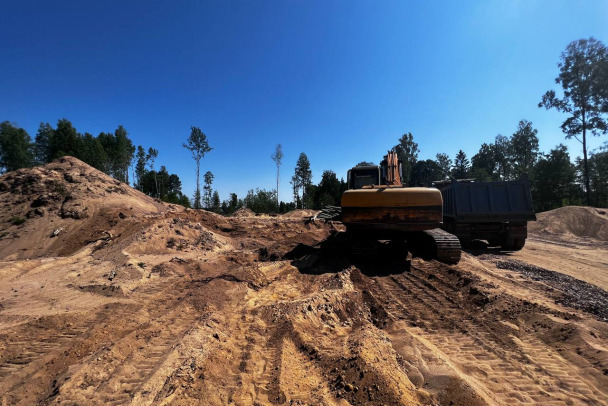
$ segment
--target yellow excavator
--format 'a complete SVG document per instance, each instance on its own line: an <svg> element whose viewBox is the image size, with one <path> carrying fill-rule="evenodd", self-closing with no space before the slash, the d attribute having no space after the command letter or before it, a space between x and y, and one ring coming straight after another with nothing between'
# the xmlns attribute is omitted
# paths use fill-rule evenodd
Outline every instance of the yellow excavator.
<svg viewBox="0 0 608 406"><path fill-rule="evenodd" d="M455 264L459 262L461 254L461 246L457 237L440 229L443 219L443 202L441 193L437 188L415 187L406 187L402 181L402 169L396 152L393 150L388 152L379 166L357 166L349 170L347 179L348 189L343 194L341 200L341 220L349 234L358 240L375 240L406 241L407 249L416 255L426 256L448 264Z"/></svg>

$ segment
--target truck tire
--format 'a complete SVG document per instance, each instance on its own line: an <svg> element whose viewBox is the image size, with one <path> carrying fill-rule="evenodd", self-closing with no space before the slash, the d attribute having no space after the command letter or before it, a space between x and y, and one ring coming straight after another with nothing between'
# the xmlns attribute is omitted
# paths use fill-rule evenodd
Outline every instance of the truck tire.
<svg viewBox="0 0 608 406"><path fill-rule="evenodd" d="M502 250L516 251L520 250L524 247L527 234L527 226L514 226L509 229L505 237L501 246Z"/></svg>
<svg viewBox="0 0 608 406"><path fill-rule="evenodd" d="M471 247L471 238L461 237L459 237L460 242L461 246L463 249L467 249Z"/></svg>
<svg viewBox="0 0 608 406"><path fill-rule="evenodd" d="M516 251L520 250L524 247L525 243L525 238L517 237L513 237L515 238L508 238L505 243L503 243L501 247L503 250L510 251Z"/></svg>
<svg viewBox="0 0 608 406"><path fill-rule="evenodd" d="M503 245L500 239L489 239L488 242L489 247L496 247L501 246Z"/></svg>

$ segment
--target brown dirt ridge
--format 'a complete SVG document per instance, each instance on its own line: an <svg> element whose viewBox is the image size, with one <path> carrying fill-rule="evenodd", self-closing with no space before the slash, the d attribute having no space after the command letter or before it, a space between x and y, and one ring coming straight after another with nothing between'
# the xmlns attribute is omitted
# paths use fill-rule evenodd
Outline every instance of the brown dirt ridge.
<svg viewBox="0 0 608 406"><path fill-rule="evenodd" d="M608 209L602 209L589 207L575 206L568 206L537 214L537 221L530 223L529 230L534 233L541 234L554 234L566 237L570 236L591 238L603 241L608 241Z"/></svg>
<svg viewBox="0 0 608 406"><path fill-rule="evenodd" d="M608 403L608 324L605 319L608 284L605 245L569 239L574 226L542 223L530 226L531 241L518 253L483 250L466 252L457 267L404 255L353 257L332 242L340 235L340 226L302 220L309 212L295 212L282 216L255 216L250 213L229 217L160 203L68 156L43 167L18 171L0 176L0 405L188 405L192 404L221 405L599 405ZM589 208L566 208L574 220L602 222ZM601 239L600 230L583 237ZM577 252L583 252L588 261L578 261ZM549 221L550 213L540 213L538 218Z"/></svg>

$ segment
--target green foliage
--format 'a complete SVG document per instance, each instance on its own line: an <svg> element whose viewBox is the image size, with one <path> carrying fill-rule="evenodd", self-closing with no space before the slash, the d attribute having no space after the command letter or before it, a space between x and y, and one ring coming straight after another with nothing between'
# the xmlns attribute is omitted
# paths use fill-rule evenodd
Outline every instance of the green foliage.
<svg viewBox="0 0 608 406"><path fill-rule="evenodd" d="M214 177L211 171L207 171L204 175L204 180L205 184L203 188L203 200L204 208L211 211L212 206L213 194L212 185Z"/></svg>
<svg viewBox="0 0 608 406"><path fill-rule="evenodd" d="M26 167L30 167L34 162L33 147L30 136L24 129L15 127L7 121L0 123L0 169L4 169L4 171L10 171Z"/></svg>
<svg viewBox="0 0 608 406"><path fill-rule="evenodd" d="M69 120L65 118L58 120L57 127L52 133L49 142L49 159L53 160L67 155L76 157L80 159L81 155L80 152L81 150L82 140L80 136Z"/></svg>
<svg viewBox="0 0 608 406"><path fill-rule="evenodd" d="M157 178L154 168L155 159L157 158L158 154L158 150L154 149L154 148L150 147L146 155L146 162L150 168L150 172L153 176L155 189L154 187L154 194L151 195L154 196L158 197L159 191L158 181Z"/></svg>
<svg viewBox="0 0 608 406"><path fill-rule="evenodd" d="M532 123L526 120L520 120L517 128L514 134L509 138L499 135L495 138L495 142L491 144L483 143L478 152L471 160L471 169L468 175L480 181L489 181L512 180L517 179L526 174L531 175L539 154L537 130L533 128Z"/></svg>
<svg viewBox="0 0 608 406"><path fill-rule="evenodd" d="M591 189L591 202L593 206L607 208L608 204L608 151L604 151L591 154L588 161L589 169L589 177ZM578 164L579 170L582 174L582 167L583 163L579 160Z"/></svg>
<svg viewBox="0 0 608 406"><path fill-rule="evenodd" d="M566 146L560 144L554 149L547 154L541 156L536 166L532 180L532 195L536 211L546 211L566 205L574 204L578 203L579 190L575 184L576 170L570 159Z"/></svg>
<svg viewBox="0 0 608 406"><path fill-rule="evenodd" d="M221 205L220 200L219 193L217 190L213 192L211 208L211 210L217 213L221 212L220 211Z"/></svg>
<svg viewBox="0 0 608 406"><path fill-rule="evenodd" d="M346 182L338 180L338 179L334 171L329 170L325 170L319 183L312 192L314 197L312 208L316 209L320 209L327 206L339 206L342 194L346 188Z"/></svg>
<svg viewBox="0 0 608 406"><path fill-rule="evenodd" d="M399 161L401 162L402 168L403 180L404 184L409 185L411 178L413 168L417 160L418 154L419 152L417 143L413 141L413 135L410 133L406 133L399 139L399 143L394 148L397 153Z"/></svg>
<svg viewBox="0 0 608 406"><path fill-rule="evenodd" d="M128 170L135 152L135 148L128 136L126 129L121 125L112 133L102 132L96 137L86 131L83 136L75 129L70 121L65 118L58 120L56 130L48 123L40 123L33 147L33 152L36 164L42 164L47 163L62 156L68 155L73 156L123 182L129 183L129 174Z"/></svg>
<svg viewBox="0 0 608 406"><path fill-rule="evenodd" d="M452 176L457 179L465 179L469 177L470 166L469 161L465 153L461 149L457 154L454 161L454 165L452 171Z"/></svg>
<svg viewBox="0 0 608 406"><path fill-rule="evenodd" d="M499 180L496 165L496 150L494 144L483 143L480 148L477 154L472 157L471 162L471 177L479 181Z"/></svg>
<svg viewBox="0 0 608 406"><path fill-rule="evenodd" d="M495 137L495 141L493 146L495 163L495 169L493 174L490 174L494 180L509 180L512 172L512 168L509 156L511 148L510 147L510 141L508 137L499 134Z"/></svg>
<svg viewBox="0 0 608 406"><path fill-rule="evenodd" d="M105 172L109 174L120 181L128 183L128 168L133 158L136 149L128 137L128 133L121 124L113 133L100 133L98 137L99 142L105 151L107 156L105 166Z"/></svg>
<svg viewBox="0 0 608 406"><path fill-rule="evenodd" d="M310 168L310 163L306 154L302 152L297 161L294 174L291 183L293 187L294 201L296 203L296 207L300 206L301 208L308 207L306 204L311 205L313 197L310 193L310 186L312 183L312 172Z"/></svg>
<svg viewBox="0 0 608 406"><path fill-rule="evenodd" d="M229 204L229 208L232 212L237 210L239 207L239 202L238 197L235 193L231 193L230 195Z"/></svg>
<svg viewBox="0 0 608 406"><path fill-rule="evenodd" d="M191 126L191 133L186 143L182 146L191 152L192 156L196 163L196 191L194 197L194 203L193 205L196 210L201 208L200 179L200 161L206 153L210 152L212 149L209 145L206 135L197 127Z"/></svg>
<svg viewBox="0 0 608 406"><path fill-rule="evenodd" d="M202 208L201 201L201 193L199 188L197 187L193 196L192 202L193 202L192 208L193 207L194 209L198 209Z"/></svg>
<svg viewBox="0 0 608 406"><path fill-rule="evenodd" d="M43 164L51 161L51 146L50 144L55 130L53 128L49 123L42 123L41 121L35 140L35 159L38 164Z"/></svg>
<svg viewBox="0 0 608 406"><path fill-rule="evenodd" d="M18 216L14 216L9 219L9 222L14 225L20 225L26 222L26 219Z"/></svg>
<svg viewBox="0 0 608 406"><path fill-rule="evenodd" d="M608 122L606 118L608 111L608 48L601 42L593 38L572 41L562 54L558 65L560 72L555 82L563 88L563 98L558 98L554 90L547 91L538 106L548 109L553 108L568 115L561 127L567 139L573 137L581 142L583 149L583 173L587 205L591 203L591 189L587 150L587 132L597 135L608 133Z"/></svg>
<svg viewBox="0 0 608 406"><path fill-rule="evenodd" d="M436 180L443 180L448 179L451 173L452 161L447 154L443 153L437 153L435 162L436 162L440 169L440 177Z"/></svg>
<svg viewBox="0 0 608 406"><path fill-rule="evenodd" d="M145 150L141 145L137 147L135 170L136 182L135 187L141 191L143 191L143 179L145 175L146 171L147 161L147 155Z"/></svg>
<svg viewBox="0 0 608 406"><path fill-rule="evenodd" d="M161 200L169 203L180 204L186 207L190 207L190 203L188 198L182 194L182 186L181 181L176 174L169 174L165 166L162 166L158 172L153 170L145 172L141 182L141 191L147 195L157 197Z"/></svg>
<svg viewBox="0 0 608 406"><path fill-rule="evenodd" d="M257 189L255 190L249 190L246 196L243 201L245 207L246 207L257 213L270 213L275 211L275 192L262 189Z"/></svg>
<svg viewBox="0 0 608 406"><path fill-rule="evenodd" d="M56 181L52 181L54 182L50 185L51 187L52 192L58 195L63 199L67 199L71 198L71 194L64 183L62 182Z"/></svg>
<svg viewBox="0 0 608 406"><path fill-rule="evenodd" d="M530 175L538 158L539 152L538 138L537 135L538 131L532 127L532 122L525 120L521 120L518 124L518 128L509 141L509 156L512 167L512 175L515 180L526 174Z"/></svg>
<svg viewBox="0 0 608 406"><path fill-rule="evenodd" d="M106 172L108 171L108 167L107 163L109 160L108 154L102 145L98 138L93 137L90 133L85 133L82 139L82 149L79 153L80 159L97 169Z"/></svg>
<svg viewBox="0 0 608 406"><path fill-rule="evenodd" d="M442 169L438 163L433 160L428 159L423 161L417 161L414 165L412 169L412 175L410 183L410 186L419 186L430 187L434 181L441 180L443 175Z"/></svg>
<svg viewBox="0 0 608 406"><path fill-rule="evenodd" d="M373 166L376 165L372 162L366 161L361 161L355 165L356 167L367 166Z"/></svg>

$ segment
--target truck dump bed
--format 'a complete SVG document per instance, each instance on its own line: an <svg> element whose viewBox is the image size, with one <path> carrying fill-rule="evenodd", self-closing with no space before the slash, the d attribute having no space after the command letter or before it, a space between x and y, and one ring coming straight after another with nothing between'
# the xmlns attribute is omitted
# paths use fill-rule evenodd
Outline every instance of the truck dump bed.
<svg viewBox="0 0 608 406"><path fill-rule="evenodd" d="M466 180L456 180L436 182L435 186L440 190L443 198L443 228L459 237L463 246L467 246L471 239L489 240L490 245L500 245L505 249L522 249L527 235L527 221L536 220L530 190L528 177L525 176L515 181L493 182L477 182Z"/></svg>
<svg viewBox="0 0 608 406"><path fill-rule="evenodd" d="M436 184L443 197L443 204L444 216L452 219L456 222L488 222L523 221L536 220L530 191L528 177L519 180L499 182L472 182L451 180L447 183Z"/></svg>

